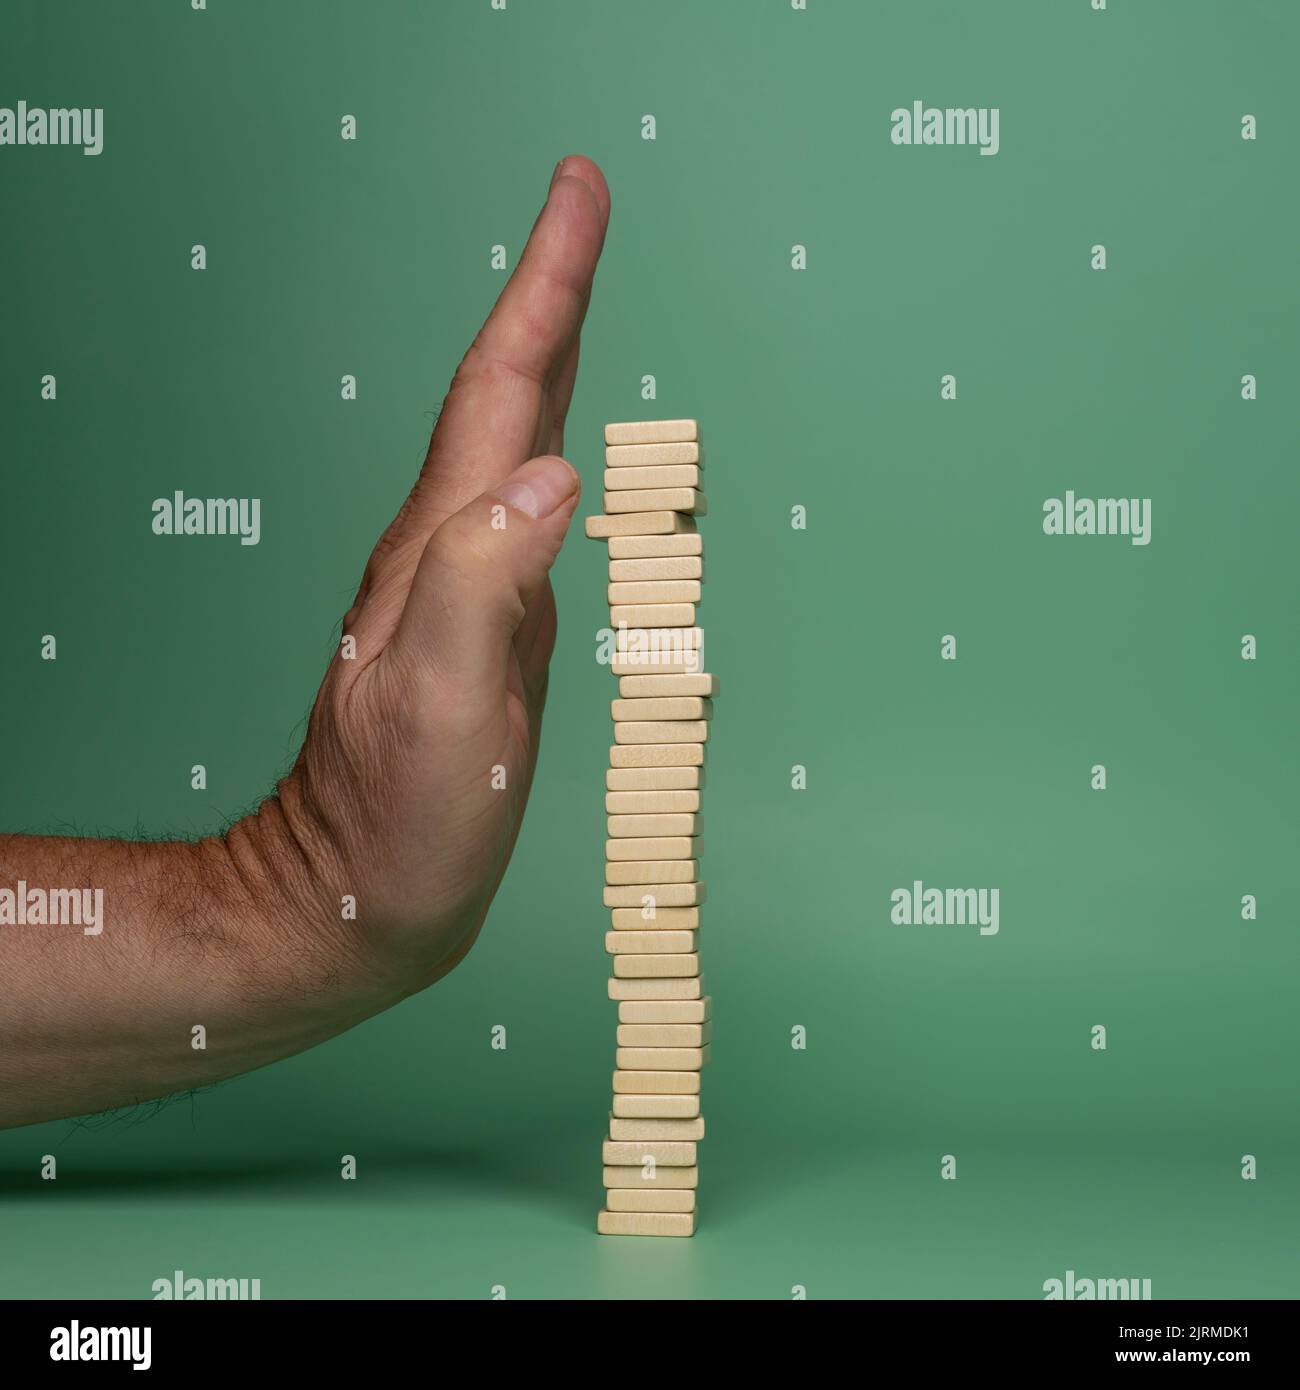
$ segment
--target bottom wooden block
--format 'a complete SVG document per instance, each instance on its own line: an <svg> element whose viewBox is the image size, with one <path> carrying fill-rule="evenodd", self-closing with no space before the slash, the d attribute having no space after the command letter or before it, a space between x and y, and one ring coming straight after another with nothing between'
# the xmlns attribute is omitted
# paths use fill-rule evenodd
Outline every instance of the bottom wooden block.
<svg viewBox="0 0 1300 1390"><path fill-rule="evenodd" d="M606 1188L606 1208L612 1212L694 1212L696 1203L696 1192L689 1189L628 1189Z"/></svg>
<svg viewBox="0 0 1300 1390"><path fill-rule="evenodd" d="M693 1235L695 1226L695 1212L683 1213L614 1211L605 1210L598 1213L597 1228L599 1234L610 1235L677 1237L688 1237Z"/></svg>

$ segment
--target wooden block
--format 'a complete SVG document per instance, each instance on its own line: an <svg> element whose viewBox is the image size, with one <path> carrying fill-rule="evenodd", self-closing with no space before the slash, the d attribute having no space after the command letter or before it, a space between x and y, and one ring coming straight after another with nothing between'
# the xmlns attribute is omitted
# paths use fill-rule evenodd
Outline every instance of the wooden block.
<svg viewBox="0 0 1300 1390"><path fill-rule="evenodd" d="M698 1116L700 1111L700 1098L698 1094L615 1094L612 1101L614 1116L621 1118L641 1118L692 1119Z"/></svg>
<svg viewBox="0 0 1300 1390"><path fill-rule="evenodd" d="M604 488L609 492L636 490L646 491L682 487L698 489L702 481L702 469L697 465L665 465L659 466L621 467L607 468L604 474Z"/></svg>
<svg viewBox="0 0 1300 1390"><path fill-rule="evenodd" d="M676 466L700 463L701 451L698 441L670 441L661 443L606 446L605 459L607 468L623 467Z"/></svg>
<svg viewBox="0 0 1300 1390"><path fill-rule="evenodd" d="M606 786L609 792L656 792L680 790L702 791L706 784L705 769L701 766L669 766L665 767L611 768L606 771Z"/></svg>
<svg viewBox="0 0 1300 1390"><path fill-rule="evenodd" d="M670 1071L697 1071L708 1063L710 1052L710 1044L699 1048L620 1048L616 1050L616 1065L619 1070ZM648 959L664 959L652 957Z"/></svg>
<svg viewBox="0 0 1300 1390"><path fill-rule="evenodd" d="M618 1016L619 1024L699 1024L711 1019L711 998L704 997L696 1000L668 1001L627 1001L619 1003Z"/></svg>
<svg viewBox="0 0 1300 1390"><path fill-rule="evenodd" d="M643 516L665 512L702 516L707 514L707 495L694 488L657 488L653 489L632 489L624 491L607 491L603 494L604 514L611 518L630 513Z"/></svg>
<svg viewBox="0 0 1300 1390"><path fill-rule="evenodd" d="M615 769L630 768L700 766L704 763L704 742L690 743L669 742L616 744L610 748L610 766Z"/></svg>
<svg viewBox="0 0 1300 1390"><path fill-rule="evenodd" d="M699 976L699 953L685 954L631 954L614 956L612 961L614 977L637 979L689 977ZM619 1064L635 1070L635 1063Z"/></svg>
<svg viewBox="0 0 1300 1390"><path fill-rule="evenodd" d="M669 1167L690 1168L697 1165L697 1144L691 1141L655 1141L623 1142L606 1139L602 1146L602 1161L605 1166L628 1166L635 1165L640 1168L652 1161L657 1168Z"/></svg>
<svg viewBox="0 0 1300 1390"><path fill-rule="evenodd" d="M694 419L673 419L652 421L607 423L604 427L604 441L606 445L637 445L700 440L699 422Z"/></svg>
<svg viewBox="0 0 1300 1390"><path fill-rule="evenodd" d="M692 931L611 931L605 935L605 950L611 954L693 953L697 950L696 933ZM697 1045L702 1039L689 1038L674 1042L655 1042L644 1039L623 1039L620 1033L618 1041L625 1045L660 1045L664 1046Z"/></svg>
<svg viewBox="0 0 1300 1390"><path fill-rule="evenodd" d="M619 684L619 695L623 698L648 698L713 697L719 693L719 681L715 675L702 673L681 675L649 673L644 675L633 675L621 677Z"/></svg>
<svg viewBox="0 0 1300 1390"><path fill-rule="evenodd" d="M695 836L702 832L702 817L695 813L662 813L658 814L617 814L607 817L607 832L611 838L620 839L650 838L666 836Z"/></svg>
<svg viewBox="0 0 1300 1390"><path fill-rule="evenodd" d="M677 534L696 531L694 517L684 514L682 510L658 510L634 512L626 508L622 514L589 516L584 520L587 538L606 539L617 536L648 536Z"/></svg>
<svg viewBox="0 0 1300 1390"><path fill-rule="evenodd" d="M697 813L700 805L700 791L688 789L654 790L608 791L605 796L605 809L611 819L689 813Z"/></svg>
<svg viewBox="0 0 1300 1390"><path fill-rule="evenodd" d="M638 721L616 722L614 726L615 744L627 745L704 744L708 739L709 723L705 720L663 720L659 721Z"/></svg>
<svg viewBox="0 0 1300 1390"><path fill-rule="evenodd" d="M707 697L691 696L620 699L611 700L611 714L614 722L625 722L707 720L713 718L713 704Z"/></svg>
<svg viewBox="0 0 1300 1390"><path fill-rule="evenodd" d="M660 1237L687 1238L693 1236L695 1228L695 1213L637 1212L601 1210L597 1215L597 1232L606 1236Z"/></svg>
<svg viewBox="0 0 1300 1390"><path fill-rule="evenodd" d="M641 886L644 892L652 885L685 886L693 884L698 880L699 868L698 861L688 857L676 859L606 861L605 884L612 886ZM610 844L627 844L636 842L606 842Z"/></svg>
<svg viewBox="0 0 1300 1390"><path fill-rule="evenodd" d="M673 580L613 582L607 585L607 599L611 607L619 605L698 603L701 597L701 585L699 580Z"/></svg>
<svg viewBox="0 0 1300 1390"><path fill-rule="evenodd" d="M617 1045L623 1047L699 1047L711 1041L711 1020L700 1023L621 1023L617 1026L616 1037ZM672 935L690 936L694 933L673 933ZM631 934L609 933L606 937L625 935Z"/></svg>
<svg viewBox="0 0 1300 1390"><path fill-rule="evenodd" d="M616 1001L652 1001L697 999L703 996L703 977L691 977L648 979L628 979L610 978L607 983L608 997Z"/></svg>
<svg viewBox="0 0 1300 1390"><path fill-rule="evenodd" d="M696 532L673 534L649 534L638 536L619 535L610 537L608 550L610 560L652 559L683 556L703 556L702 537Z"/></svg>
<svg viewBox="0 0 1300 1390"><path fill-rule="evenodd" d="M622 677L635 676L649 672L669 674L689 674L701 671L703 667L702 653L694 649L688 649L676 654L663 653L650 657L642 653L616 653L610 663L610 670L615 676Z"/></svg>
<svg viewBox="0 0 1300 1390"><path fill-rule="evenodd" d="M656 582L701 580L703 575L703 558L697 554L644 559L610 560L608 567L608 577L611 583L620 582Z"/></svg>
<svg viewBox="0 0 1300 1390"><path fill-rule="evenodd" d="M634 837L614 838L606 841L605 856L607 863L640 863L663 862L698 858L703 852L702 836L697 835ZM661 881L672 882L694 881L694 875L690 878L682 878L678 869ZM623 881L654 881L639 879Z"/></svg>
<svg viewBox="0 0 1300 1390"><path fill-rule="evenodd" d="M643 908L619 908L611 911L612 929L621 931L652 930L697 930L700 925L700 909L696 907L677 908L665 907L656 907L648 914Z"/></svg>
<svg viewBox="0 0 1300 1390"><path fill-rule="evenodd" d="M611 627L625 626L632 628L656 628L695 627L695 605L690 603L665 603L661 604L615 604L610 607Z"/></svg>
<svg viewBox="0 0 1300 1390"><path fill-rule="evenodd" d="M676 627L640 627L624 623L614 626L615 654L621 656L639 653L666 655L673 660L688 651L700 651L704 642L702 628L696 625Z"/></svg>
<svg viewBox="0 0 1300 1390"><path fill-rule="evenodd" d="M691 674L703 670L702 653L696 649L686 649L678 653L664 652L651 655L640 652L616 652L609 664L612 674L619 677L637 676L649 672L668 674Z"/></svg>
<svg viewBox="0 0 1300 1390"><path fill-rule="evenodd" d="M607 1188L615 1188L623 1190L636 1190L650 1188L681 1189L696 1189L698 1185L698 1167L683 1167L656 1165L653 1177L647 1177L642 1166L638 1165L604 1165L603 1170L603 1185Z"/></svg>
<svg viewBox="0 0 1300 1390"><path fill-rule="evenodd" d="M639 1071L615 1071L613 1077L613 1088L615 1095L699 1095L701 1078L698 1071Z"/></svg>
<svg viewBox="0 0 1300 1390"><path fill-rule="evenodd" d="M692 1189L661 1189L657 1188L635 1189L606 1188L606 1207L609 1212L694 1212L696 1193Z"/></svg>
<svg viewBox="0 0 1300 1390"><path fill-rule="evenodd" d="M702 1117L682 1119L664 1118L622 1118L611 1116L609 1133L611 1141L650 1142L669 1140L699 1141L705 1137L705 1124Z"/></svg>
<svg viewBox="0 0 1300 1390"><path fill-rule="evenodd" d="M605 886L603 894L603 904L607 907L646 907L651 900L656 907L696 906L706 901L706 884L702 881L633 885ZM682 861L690 864L696 861Z"/></svg>

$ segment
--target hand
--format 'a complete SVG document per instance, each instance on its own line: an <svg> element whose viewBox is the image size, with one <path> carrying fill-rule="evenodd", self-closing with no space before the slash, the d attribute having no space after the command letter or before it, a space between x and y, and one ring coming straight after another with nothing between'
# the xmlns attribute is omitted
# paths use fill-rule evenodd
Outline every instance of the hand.
<svg viewBox="0 0 1300 1390"><path fill-rule="evenodd" d="M579 477L561 457L564 424L578 366L579 338L611 205L605 181L593 162L574 155L558 164L544 205L516 270L454 376L416 485L371 555L342 634L355 643L355 655L336 655L319 690L298 764L278 789L278 808L306 872L288 885L304 899L285 906L314 933L333 933L385 987L407 994L448 972L472 946L509 859L526 805L537 753L557 620L548 575L578 501ZM356 921L342 918L344 895L356 902Z"/></svg>
<svg viewBox="0 0 1300 1390"><path fill-rule="evenodd" d="M535 764L557 615L547 576L578 501L578 475L558 454L577 368L580 332L609 215L609 192L596 165L576 155L561 162L519 265L454 377L416 485L375 547L316 701L301 755L275 795L223 836L190 844L0 835L0 885L11 902L23 882L67 890L90 884L103 900L103 916L92 933L50 921L0 916L0 1125L20 1124L136 1103L248 1071L332 1036L447 973L472 946L515 844Z"/></svg>

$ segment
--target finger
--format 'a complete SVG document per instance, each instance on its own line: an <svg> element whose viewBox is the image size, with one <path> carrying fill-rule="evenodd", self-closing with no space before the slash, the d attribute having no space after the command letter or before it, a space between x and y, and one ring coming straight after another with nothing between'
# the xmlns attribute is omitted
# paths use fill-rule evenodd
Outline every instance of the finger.
<svg viewBox="0 0 1300 1390"><path fill-rule="evenodd" d="M553 423L552 393L563 375L584 317L608 219L609 195L598 167L578 155L562 161L545 205L515 271L456 374L442 410L406 520L425 533L520 466L548 440Z"/></svg>
<svg viewBox="0 0 1300 1390"><path fill-rule="evenodd" d="M400 620L392 649L394 659L413 670L433 672L463 694L465 706L458 711L467 719L499 711L514 640L535 597L541 593L577 503L580 487L576 472L563 459L543 455L527 462L497 488L481 495L441 524L425 546Z"/></svg>
<svg viewBox="0 0 1300 1390"><path fill-rule="evenodd" d="M564 451L564 431L567 414L576 382L580 353L580 331L574 338L565 360L559 371L551 396L550 420L546 439L537 446L549 453L562 455Z"/></svg>
<svg viewBox="0 0 1300 1390"><path fill-rule="evenodd" d="M548 579L530 601L525 617L515 635L513 645L520 672L523 689L530 707L539 711L544 697L547 672L557 629L556 606L552 585Z"/></svg>

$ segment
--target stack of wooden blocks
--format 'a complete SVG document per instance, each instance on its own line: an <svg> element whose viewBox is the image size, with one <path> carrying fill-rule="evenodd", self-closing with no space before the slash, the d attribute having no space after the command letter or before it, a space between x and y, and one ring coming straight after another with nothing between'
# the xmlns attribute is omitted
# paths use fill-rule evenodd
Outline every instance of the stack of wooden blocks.
<svg viewBox="0 0 1300 1390"><path fill-rule="evenodd" d="M604 903L613 913L605 944L614 961L608 996L618 1002L617 1050L608 1138L602 1147L606 1206L598 1215L598 1232L614 1235L691 1236L695 1229L698 1142L705 1133L700 1108L700 1070L710 1057L710 999L704 995L696 943L705 888L699 876L701 790L704 784L704 753L717 680L704 671L702 632L695 622L703 571L702 543L694 519L705 512L699 430L694 419L607 424L604 515L586 518L586 535L608 541L611 627L615 634L612 668L620 683L613 705L614 737L606 779L607 834Z"/></svg>

